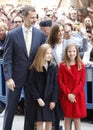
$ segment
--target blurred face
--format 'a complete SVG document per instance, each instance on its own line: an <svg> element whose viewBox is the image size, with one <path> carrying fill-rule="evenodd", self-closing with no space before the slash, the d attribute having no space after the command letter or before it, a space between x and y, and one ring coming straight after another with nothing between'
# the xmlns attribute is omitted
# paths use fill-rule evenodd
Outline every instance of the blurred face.
<svg viewBox="0 0 93 130"><path fill-rule="evenodd" d="M92 19L93 17L93 10L92 10L88 12L89 15Z"/></svg>
<svg viewBox="0 0 93 130"><path fill-rule="evenodd" d="M90 18L85 18L84 22L86 26L92 27L90 26L92 26L92 22Z"/></svg>
<svg viewBox="0 0 93 130"><path fill-rule="evenodd" d="M68 39L70 38L72 33L71 34L72 30L71 32L71 27L67 25L66 25L64 29L65 33L65 38Z"/></svg>
<svg viewBox="0 0 93 130"><path fill-rule="evenodd" d="M31 26L35 25L36 21L36 12L33 12L29 11L29 13L26 17L25 15L23 19L24 21L24 26L27 28L31 28Z"/></svg>
<svg viewBox="0 0 93 130"><path fill-rule="evenodd" d="M14 18L14 27L17 27L21 25L22 23L22 18L18 16Z"/></svg>
<svg viewBox="0 0 93 130"><path fill-rule="evenodd" d="M53 49L49 48L46 53L45 58L45 62L51 61L52 57L52 50Z"/></svg>
<svg viewBox="0 0 93 130"><path fill-rule="evenodd" d="M89 43L92 39L92 34L91 33L87 33Z"/></svg>
<svg viewBox="0 0 93 130"><path fill-rule="evenodd" d="M77 52L75 47L73 46L71 47L69 47L67 51L67 55L70 60L71 61L75 61L76 55L77 57Z"/></svg>
<svg viewBox="0 0 93 130"><path fill-rule="evenodd" d="M64 35L64 31L63 26L60 26L58 33L58 37L59 41L61 41Z"/></svg>
<svg viewBox="0 0 93 130"><path fill-rule="evenodd" d="M73 20L76 20L77 18L77 11L76 10L72 10L70 14L70 18Z"/></svg>
<svg viewBox="0 0 93 130"><path fill-rule="evenodd" d="M78 19L81 23L82 22L84 21L84 17L80 11L78 11Z"/></svg>
<svg viewBox="0 0 93 130"><path fill-rule="evenodd" d="M51 27L47 26L45 27L41 27L40 29L45 32L46 36L48 36L50 32Z"/></svg>
<svg viewBox="0 0 93 130"><path fill-rule="evenodd" d="M6 35L6 31L4 27L2 27L4 26L0 27L0 40L4 40Z"/></svg>

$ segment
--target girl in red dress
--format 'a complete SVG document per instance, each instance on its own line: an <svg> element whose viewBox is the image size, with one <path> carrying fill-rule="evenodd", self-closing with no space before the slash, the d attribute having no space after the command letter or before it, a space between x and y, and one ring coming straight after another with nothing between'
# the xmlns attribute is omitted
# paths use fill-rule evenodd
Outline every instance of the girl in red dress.
<svg viewBox="0 0 93 130"><path fill-rule="evenodd" d="M79 54L77 46L73 43L70 43L66 48L65 53L64 60L60 65L58 72L58 79L60 90L59 98L62 110L63 110L64 116L64 120L65 130L70 130L71 119L72 120L73 118L75 129L76 130L80 130L81 128L80 118L86 117L86 109L85 94L84 90L85 82L86 77L85 68L84 64L83 64Z"/></svg>

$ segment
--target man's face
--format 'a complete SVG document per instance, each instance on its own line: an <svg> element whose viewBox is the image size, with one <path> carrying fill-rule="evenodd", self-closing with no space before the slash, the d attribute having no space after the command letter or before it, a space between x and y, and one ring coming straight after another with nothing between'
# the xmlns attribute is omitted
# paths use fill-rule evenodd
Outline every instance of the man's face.
<svg viewBox="0 0 93 130"><path fill-rule="evenodd" d="M47 34L45 35L48 36L50 32L50 28L52 27L46 26L44 27L40 27L41 30L45 32L43 33Z"/></svg>
<svg viewBox="0 0 93 130"><path fill-rule="evenodd" d="M77 11L76 10L72 10L70 14L70 16L72 20L76 20L77 18Z"/></svg>
<svg viewBox="0 0 93 130"><path fill-rule="evenodd" d="M14 27L17 27L21 25L22 23L22 18L18 16L16 18L15 16L14 23Z"/></svg>
<svg viewBox="0 0 93 130"><path fill-rule="evenodd" d="M36 12L33 12L29 11L29 13L26 17L25 15L23 19L24 21L24 25L28 28L29 28L33 25L35 25L37 19L36 16Z"/></svg>
<svg viewBox="0 0 93 130"><path fill-rule="evenodd" d="M90 18L85 18L84 22L86 26L91 27L92 27L92 22Z"/></svg>
<svg viewBox="0 0 93 130"><path fill-rule="evenodd" d="M64 27L65 34L65 38L68 39L71 37L72 33L71 34L72 30L71 32L71 27L67 25Z"/></svg>

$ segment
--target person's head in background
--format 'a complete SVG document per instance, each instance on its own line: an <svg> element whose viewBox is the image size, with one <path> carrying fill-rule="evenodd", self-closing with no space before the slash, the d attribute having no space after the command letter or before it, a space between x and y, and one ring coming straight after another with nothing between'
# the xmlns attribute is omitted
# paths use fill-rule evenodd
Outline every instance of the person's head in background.
<svg viewBox="0 0 93 130"><path fill-rule="evenodd" d="M78 10L77 14L77 18L79 22L83 23L85 18L88 16L88 13L86 8L82 8Z"/></svg>
<svg viewBox="0 0 93 130"><path fill-rule="evenodd" d="M93 9L89 7L87 7L88 15L92 20L93 22Z"/></svg>
<svg viewBox="0 0 93 130"><path fill-rule="evenodd" d="M93 26L93 25L92 21L90 17L86 17L84 20L84 24L87 30L87 28L90 28L90 30Z"/></svg>
<svg viewBox="0 0 93 130"><path fill-rule="evenodd" d="M88 42L92 44L93 46L93 32L92 28L87 28L86 30L88 38Z"/></svg>
<svg viewBox="0 0 93 130"><path fill-rule="evenodd" d="M77 9L72 9L69 13L69 17L73 22L77 21Z"/></svg>
<svg viewBox="0 0 93 130"><path fill-rule="evenodd" d="M63 43L62 42L64 35L64 28L62 24L57 23L55 24L51 27L50 33L48 39L48 43L53 47L57 44Z"/></svg>
<svg viewBox="0 0 93 130"><path fill-rule="evenodd" d="M42 30L48 38L50 31L52 25L52 21L50 20L44 20L39 23L40 29L41 30Z"/></svg>
<svg viewBox="0 0 93 130"><path fill-rule="evenodd" d="M4 41L6 36L6 34L8 30L7 24L3 22L0 22L0 41Z"/></svg>
<svg viewBox="0 0 93 130"><path fill-rule="evenodd" d="M21 25L22 25L23 21L21 16L15 16L12 22L13 24L13 28L15 28Z"/></svg>
<svg viewBox="0 0 93 130"><path fill-rule="evenodd" d="M72 32L73 28L72 24L68 23L67 22L64 26L64 39L70 39L72 35Z"/></svg>
<svg viewBox="0 0 93 130"><path fill-rule="evenodd" d="M0 22L0 59L3 55L4 49L4 44L6 36L6 34L8 30L7 24L3 22Z"/></svg>
<svg viewBox="0 0 93 130"><path fill-rule="evenodd" d="M89 3L89 6L92 10L93 8L93 0L91 0Z"/></svg>

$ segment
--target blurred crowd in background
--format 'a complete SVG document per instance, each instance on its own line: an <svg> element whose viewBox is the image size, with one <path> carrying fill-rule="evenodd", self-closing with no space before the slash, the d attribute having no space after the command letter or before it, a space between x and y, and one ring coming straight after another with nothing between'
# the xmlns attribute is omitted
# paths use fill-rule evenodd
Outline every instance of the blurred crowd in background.
<svg viewBox="0 0 93 130"><path fill-rule="evenodd" d="M91 43L93 43L93 0L91 0L91 1L87 7L88 8L79 8L79 9L72 5L71 5L68 7L61 7L59 8L55 6L51 7L51 8L47 6L38 10L39 9L36 9L37 15L34 26L40 29L45 32L46 36L48 36L50 32L51 27L56 23L60 23L63 27L66 23L67 24L71 27L71 32L73 36L80 38L83 36L87 37L89 45ZM3 45L6 35L7 31L8 31L21 25L22 25L23 21L23 17L22 14L24 5L19 5L15 7L14 5L10 4L0 5L0 50L2 47L2 43ZM3 52L1 51L0 51L1 54ZM64 37L65 39L65 34Z"/></svg>
<svg viewBox="0 0 93 130"><path fill-rule="evenodd" d="M85 27L86 25L86 28L91 29L93 21L93 1L92 1L88 4L90 5L86 8L82 8L80 10L80 8L78 9L72 5L71 6L67 8L62 7L60 8L55 7L57 6L49 8L47 7L42 8L39 10L37 10L37 24L41 21L47 20L51 20L53 22L51 23L56 22L61 22L63 25L68 22L73 25L73 29L79 30L80 25L81 26ZM19 19L19 23L22 23L22 11L23 5L19 5L15 7L13 7L15 6L11 4L8 4L4 5L0 5L0 22L2 22L6 23L7 27L8 31L9 30L15 27L18 23L17 22L15 26L15 20L16 22L15 18L17 17L20 17L20 19L18 18Z"/></svg>

